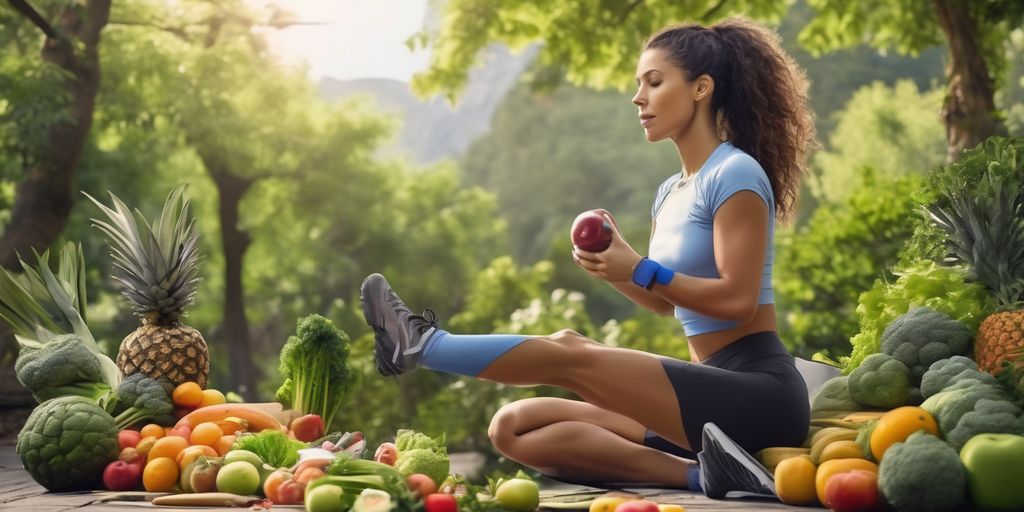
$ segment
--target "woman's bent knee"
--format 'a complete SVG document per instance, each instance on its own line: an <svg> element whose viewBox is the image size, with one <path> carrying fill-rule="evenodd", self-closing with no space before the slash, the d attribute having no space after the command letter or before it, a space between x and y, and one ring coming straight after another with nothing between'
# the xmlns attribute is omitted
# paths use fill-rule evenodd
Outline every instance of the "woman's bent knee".
<svg viewBox="0 0 1024 512"><path fill-rule="evenodd" d="M515 417L518 406L518 402L513 402L502 407L493 416L488 428L488 436L495 449L501 453L507 456L511 450L515 440L516 434L516 419Z"/></svg>

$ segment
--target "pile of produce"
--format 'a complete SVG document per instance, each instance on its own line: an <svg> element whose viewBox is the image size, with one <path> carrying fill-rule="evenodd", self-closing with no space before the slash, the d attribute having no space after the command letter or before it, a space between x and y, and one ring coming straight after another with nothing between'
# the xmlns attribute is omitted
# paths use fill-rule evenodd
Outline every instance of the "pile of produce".
<svg viewBox="0 0 1024 512"><path fill-rule="evenodd" d="M812 420L803 447L767 448L755 456L775 474L777 493L782 502L797 505L823 505L837 511L901 510L942 512L967 508L996 511L1024 510L1024 243L1024 140L995 138L964 154L960 161L937 170L928 178L930 199L926 207L935 225L946 233L950 253L943 267L927 261L905 271L894 284L881 284L861 297L862 332L853 338L853 354L844 360L846 374L828 381L812 398Z"/></svg>

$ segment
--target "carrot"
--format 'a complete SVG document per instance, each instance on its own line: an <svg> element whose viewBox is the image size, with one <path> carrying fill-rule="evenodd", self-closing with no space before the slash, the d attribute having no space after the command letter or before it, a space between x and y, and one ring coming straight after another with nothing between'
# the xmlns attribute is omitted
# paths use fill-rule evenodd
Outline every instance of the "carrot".
<svg viewBox="0 0 1024 512"><path fill-rule="evenodd" d="M195 410L181 418L176 424L175 428L183 426L193 427L201 423L210 421L218 422L230 417L240 418L248 423L248 432L257 432L268 429L285 430L284 426L272 415L261 410L237 403L228 403L203 407Z"/></svg>

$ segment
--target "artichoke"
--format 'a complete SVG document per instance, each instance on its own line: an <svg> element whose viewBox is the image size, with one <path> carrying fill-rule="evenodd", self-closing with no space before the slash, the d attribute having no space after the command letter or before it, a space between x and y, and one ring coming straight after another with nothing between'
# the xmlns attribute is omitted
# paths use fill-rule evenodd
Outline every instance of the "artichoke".
<svg viewBox="0 0 1024 512"><path fill-rule="evenodd" d="M35 481L50 491L58 492L101 488L101 477L106 465L117 458L119 452L118 433L113 417L90 400L80 396L65 396L43 402L32 412L18 436L16 450L25 468Z"/></svg>

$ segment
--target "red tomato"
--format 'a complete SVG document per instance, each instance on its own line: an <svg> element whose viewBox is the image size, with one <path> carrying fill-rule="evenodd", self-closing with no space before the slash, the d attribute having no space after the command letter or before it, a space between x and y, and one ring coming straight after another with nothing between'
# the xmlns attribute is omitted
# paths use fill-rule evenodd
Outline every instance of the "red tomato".
<svg viewBox="0 0 1024 512"><path fill-rule="evenodd" d="M827 506L836 512L866 512L882 510L882 504L877 485L877 476L873 471L859 470L851 470L851 471L835 474L828 478L825 487L825 494Z"/></svg>
<svg viewBox="0 0 1024 512"><path fill-rule="evenodd" d="M458 512L458 506L455 496L449 494L439 493L435 493L429 495L424 498L425 512Z"/></svg>

